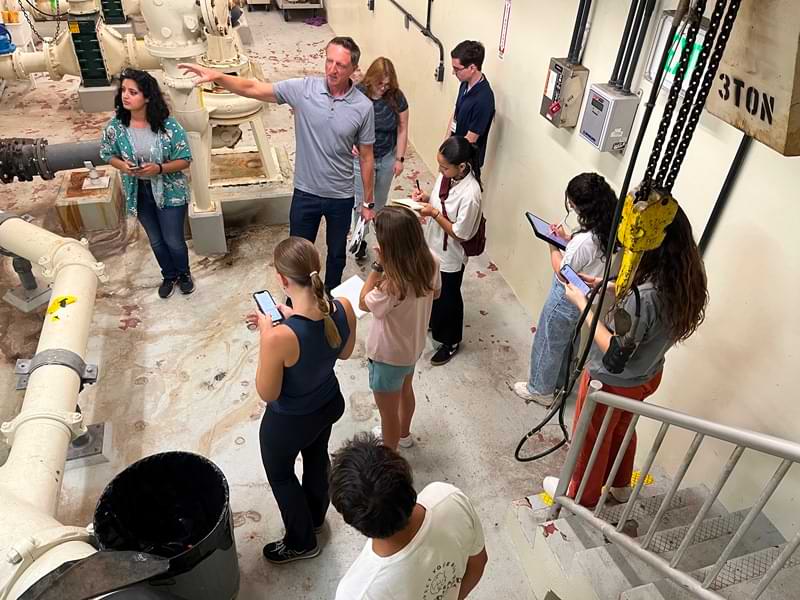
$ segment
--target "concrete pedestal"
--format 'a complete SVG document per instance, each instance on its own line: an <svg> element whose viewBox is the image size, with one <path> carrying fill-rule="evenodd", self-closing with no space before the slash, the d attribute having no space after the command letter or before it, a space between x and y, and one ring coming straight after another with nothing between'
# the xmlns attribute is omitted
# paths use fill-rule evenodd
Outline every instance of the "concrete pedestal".
<svg viewBox="0 0 800 600"><path fill-rule="evenodd" d="M114 229L119 227L123 213L123 203L120 179L113 167L103 167L98 169L99 175L110 177L109 187L83 190L83 182L88 176L88 171L84 170L70 171L63 174L63 181L56 202L56 211L63 230L68 235L76 235L88 232Z"/></svg>
<svg viewBox="0 0 800 600"><path fill-rule="evenodd" d="M222 254L227 253L227 247L223 217L221 206L218 202L216 210L208 212L197 212L193 203L189 203L189 222L193 243L193 249L196 254L203 256Z"/></svg>
<svg viewBox="0 0 800 600"><path fill-rule="evenodd" d="M114 111L114 100L117 90L117 86L108 86L90 87L80 86L78 90L79 103L83 111L93 113Z"/></svg>

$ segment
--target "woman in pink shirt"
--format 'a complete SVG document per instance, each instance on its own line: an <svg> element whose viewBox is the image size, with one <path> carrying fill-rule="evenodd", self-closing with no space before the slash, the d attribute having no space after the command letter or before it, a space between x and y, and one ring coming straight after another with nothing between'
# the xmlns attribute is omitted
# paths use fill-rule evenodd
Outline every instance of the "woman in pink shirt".
<svg viewBox="0 0 800 600"><path fill-rule="evenodd" d="M415 365L423 351L433 300L438 297L441 289L441 278L437 261L428 248L417 216L407 208L390 206L378 212L374 224L378 244L377 257L360 295L360 309L373 313L373 321L368 336L366 348L369 361L369 380L381 418L381 430L384 445L395 450L398 444L406 449L414 444L409 430L416 404L412 385Z"/></svg>

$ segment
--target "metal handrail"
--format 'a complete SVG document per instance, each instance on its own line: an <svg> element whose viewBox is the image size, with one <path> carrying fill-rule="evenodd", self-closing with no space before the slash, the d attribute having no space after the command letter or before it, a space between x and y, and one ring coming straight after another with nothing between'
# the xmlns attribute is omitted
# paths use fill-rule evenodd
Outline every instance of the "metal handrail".
<svg viewBox="0 0 800 600"><path fill-rule="evenodd" d="M561 472L550 517L556 519L562 506L603 533L608 540L627 550L697 597L706 600L723 600L722 596L709 589L737 545L757 518L793 463L800 462L800 444L758 432L732 427L662 407L603 392L600 381L590 381L587 398L574 432L573 441ZM758 499L712 567L707 570L702 582L675 567L691 542L705 516L716 500L745 449L753 450L781 459L781 464L773 476L764 486ZM678 487L705 437L728 442L735 446L734 453L723 468L711 494L704 502L671 562L647 549L661 519L669 507ZM672 426L695 433L694 439L678 469L676 479L664 499L641 545L620 531L642 488L644 477L652 465L667 433ZM600 514L637 422L641 416L660 422L661 426L643 466L643 475L636 484L618 526L602 521ZM595 510L587 509L579 504L603 439L606 433L613 408L631 413L633 417L606 481L605 489ZM597 405L608 407L575 497L567 497L567 491ZM757 600L800 545L799 532L766 572L750 600Z"/></svg>

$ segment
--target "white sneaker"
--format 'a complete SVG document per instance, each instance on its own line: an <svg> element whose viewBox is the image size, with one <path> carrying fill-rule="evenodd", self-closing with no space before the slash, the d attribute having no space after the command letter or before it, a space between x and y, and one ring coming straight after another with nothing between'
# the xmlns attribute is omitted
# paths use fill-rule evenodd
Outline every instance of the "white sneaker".
<svg viewBox="0 0 800 600"><path fill-rule="evenodd" d="M625 487L611 487L609 491L611 496L619 503L625 503L629 500L632 493L632 489L629 485Z"/></svg>
<svg viewBox="0 0 800 600"><path fill-rule="evenodd" d="M407 437L400 437L398 443L399 447L407 449L414 446L414 442L413 438L410 433ZM372 428L372 434L380 440L382 440L382 428L380 424Z"/></svg>
<svg viewBox="0 0 800 600"><path fill-rule="evenodd" d="M543 483L543 488L546 493L553 499L555 498L557 488L560 480L556 477L549 476L544 478Z"/></svg>
<svg viewBox="0 0 800 600"><path fill-rule="evenodd" d="M414 446L414 440L411 434L407 435L409 436L404 437L400 437L398 443L399 447L406 449L410 448Z"/></svg>
<svg viewBox="0 0 800 600"><path fill-rule="evenodd" d="M531 394L528 390L528 383L523 381L521 382L516 382L513 387L515 394L527 402L526 403L534 402L549 409L553 404L555 399L552 394L547 395L539 394Z"/></svg>

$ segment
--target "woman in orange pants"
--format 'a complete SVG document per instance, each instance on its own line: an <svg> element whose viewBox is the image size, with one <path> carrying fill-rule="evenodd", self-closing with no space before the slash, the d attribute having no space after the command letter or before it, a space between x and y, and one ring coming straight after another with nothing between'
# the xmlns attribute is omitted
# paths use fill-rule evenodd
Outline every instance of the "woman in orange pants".
<svg viewBox="0 0 800 600"><path fill-rule="evenodd" d="M616 308L624 309L632 316L639 311L638 325L632 334L634 349L621 372L610 372L604 364L603 358L616 341L612 323L607 319L598 324L586 369L582 375L573 427L574 431L586 399L590 380L599 380L605 392L641 401L655 392L661 380L665 353L675 344L689 338L703 321L708 297L703 263L692 234L691 224L681 208L666 230L666 236L660 247L645 253L634 277L633 286L638 289L638 298L631 292L617 299ZM591 472L580 503L588 507L596 506L633 414L615 409ZM574 499L606 413L606 406L597 405L566 494ZM628 500L637 440L634 434L625 452L623 460L610 490L613 497L622 502ZM566 297L581 310L585 309L588 299L576 286L567 284ZM544 483L544 490L553 496L558 484L558 478L546 477Z"/></svg>

